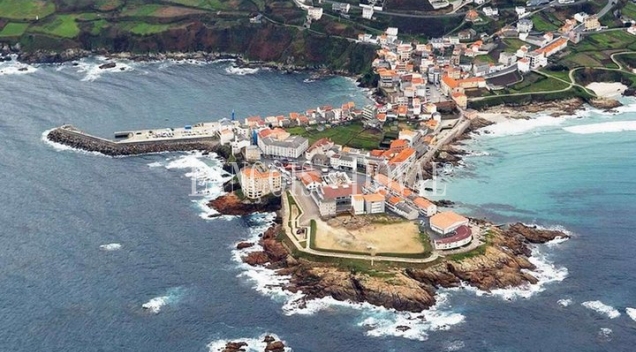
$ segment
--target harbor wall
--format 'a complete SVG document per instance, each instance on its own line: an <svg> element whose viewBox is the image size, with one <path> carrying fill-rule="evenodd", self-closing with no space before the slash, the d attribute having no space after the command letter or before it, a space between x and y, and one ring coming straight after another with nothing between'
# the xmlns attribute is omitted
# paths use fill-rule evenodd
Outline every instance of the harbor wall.
<svg viewBox="0 0 636 352"><path fill-rule="evenodd" d="M219 145L218 140L208 137L183 139L161 140L153 140L138 142L125 142L127 141L116 142L87 134L71 126L67 125L52 130L47 136L50 141L58 143L74 148L91 152L96 152L111 156L122 156L166 152L173 152L199 150L214 152Z"/></svg>

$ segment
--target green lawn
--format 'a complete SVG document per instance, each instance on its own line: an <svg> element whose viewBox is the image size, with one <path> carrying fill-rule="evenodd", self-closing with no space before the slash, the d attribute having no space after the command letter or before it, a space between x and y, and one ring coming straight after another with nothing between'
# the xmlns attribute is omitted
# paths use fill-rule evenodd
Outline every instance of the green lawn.
<svg viewBox="0 0 636 352"><path fill-rule="evenodd" d="M209 10L233 10L235 9L229 1L215 0L167 0L167 2L193 7Z"/></svg>
<svg viewBox="0 0 636 352"><path fill-rule="evenodd" d="M633 2L628 2L624 8L622 10L622 15L626 16L632 19L636 20L636 4L632 3Z"/></svg>
<svg viewBox="0 0 636 352"><path fill-rule="evenodd" d="M517 51L521 46L525 45L531 48L533 48L533 46L519 39L515 38L506 38L502 41L508 46L505 48L505 52L511 52L513 53Z"/></svg>
<svg viewBox="0 0 636 352"><path fill-rule="evenodd" d="M18 37L22 35L26 30L28 28L29 24L25 23L9 23L5 25L5 26L0 32L0 37Z"/></svg>
<svg viewBox="0 0 636 352"><path fill-rule="evenodd" d="M323 131L318 131L312 126L308 132L305 127L297 127L286 129L289 133L302 136L309 139L310 145L321 138L330 138L334 143L367 150L379 148L378 147L382 139L382 133L379 131L371 129L365 129L361 123L353 123L349 125L344 125L326 129Z"/></svg>
<svg viewBox="0 0 636 352"><path fill-rule="evenodd" d="M36 16L43 18L51 14L55 11L55 6L52 1L36 0L0 0L0 18L22 19L35 20Z"/></svg>
<svg viewBox="0 0 636 352"><path fill-rule="evenodd" d="M43 33L55 36L67 38L74 38L81 32L76 22L76 15L59 15L54 17L31 28L30 31Z"/></svg>
<svg viewBox="0 0 636 352"><path fill-rule="evenodd" d="M136 6L127 6L122 12L122 16L136 16L143 17L150 16L163 6L155 4L146 4L148 5Z"/></svg>
<svg viewBox="0 0 636 352"><path fill-rule="evenodd" d="M163 32L169 29L171 25L163 24L151 24L143 22L129 22L120 24L120 28L137 35L146 35Z"/></svg>
<svg viewBox="0 0 636 352"><path fill-rule="evenodd" d="M109 23L105 20L100 20L92 22L93 26L91 30L91 34L94 35L98 35L105 27L109 25Z"/></svg>
<svg viewBox="0 0 636 352"><path fill-rule="evenodd" d="M523 77L525 78L523 81L514 85L510 87L511 93L527 93L547 91L557 90L567 88L568 84L559 80L552 78L546 77L535 73L531 73Z"/></svg>
<svg viewBox="0 0 636 352"><path fill-rule="evenodd" d="M543 13L540 13L535 15L531 18L534 24L533 29L537 31L543 32L554 31L558 29L559 27L550 21L549 19L545 18Z"/></svg>

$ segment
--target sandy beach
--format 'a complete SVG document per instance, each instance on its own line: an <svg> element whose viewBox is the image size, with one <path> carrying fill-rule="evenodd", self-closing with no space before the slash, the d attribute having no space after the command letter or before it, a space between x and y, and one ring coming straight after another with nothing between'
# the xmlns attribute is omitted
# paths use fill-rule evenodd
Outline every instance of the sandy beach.
<svg viewBox="0 0 636 352"><path fill-rule="evenodd" d="M593 82L585 87L595 92L599 97L614 98L620 97L623 93L628 87L622 83L616 82L611 83L605 82Z"/></svg>

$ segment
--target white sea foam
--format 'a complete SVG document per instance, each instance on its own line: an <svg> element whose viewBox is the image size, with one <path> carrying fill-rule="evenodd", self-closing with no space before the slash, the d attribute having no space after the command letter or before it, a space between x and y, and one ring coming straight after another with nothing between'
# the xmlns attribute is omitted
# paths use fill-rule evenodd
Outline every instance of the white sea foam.
<svg viewBox="0 0 636 352"><path fill-rule="evenodd" d="M166 294L161 296L155 297L151 299L146 303L142 304L142 308L147 310L155 314L159 313L164 306L178 303L181 299L184 293L184 289L181 287L174 287L167 290Z"/></svg>
<svg viewBox="0 0 636 352"><path fill-rule="evenodd" d="M569 298L563 298L565 299L560 299L556 302L560 305L564 307L566 307L570 306L573 302L573 300Z"/></svg>
<svg viewBox="0 0 636 352"><path fill-rule="evenodd" d="M559 117L554 117L546 115L539 115L529 119L506 119L502 121L483 128L482 131L488 134L488 135L498 137L524 134L533 130L541 128L558 126L565 122L568 119L576 117L577 116Z"/></svg>
<svg viewBox="0 0 636 352"><path fill-rule="evenodd" d="M257 68L243 68L232 65L229 66L225 68L226 73L230 74L239 75L248 75L257 73L261 69Z"/></svg>
<svg viewBox="0 0 636 352"><path fill-rule="evenodd" d="M86 81L91 82L97 80L105 73L128 72L134 69L134 65L131 61L125 60L110 60L101 56L98 56L85 59L81 59L76 67L79 73L83 73L85 74L81 81ZM116 64L116 66L112 68L101 68L98 66L112 62Z"/></svg>
<svg viewBox="0 0 636 352"><path fill-rule="evenodd" d="M602 315L604 315L611 319L614 319L620 316L622 314L618 310L611 306L605 304L598 300L594 301L590 301L584 302L581 305L587 308L593 310Z"/></svg>
<svg viewBox="0 0 636 352"><path fill-rule="evenodd" d="M118 243L109 243L111 244L107 244L101 245L99 247L100 249L106 251L114 251L118 250L122 248L122 245Z"/></svg>
<svg viewBox="0 0 636 352"><path fill-rule="evenodd" d="M613 332L612 329L608 328L600 328L598 334L598 338L602 341L609 341L611 340L611 336Z"/></svg>
<svg viewBox="0 0 636 352"><path fill-rule="evenodd" d="M209 352L217 352L224 351L226 344L230 342L245 342L248 346L243 347L245 352L261 352L265 350L267 343L262 340L268 335L279 341L286 342L280 339L277 335L273 334L264 334L257 338L246 338L224 339L217 340L210 342L207 346ZM286 346L284 351L292 351L291 348Z"/></svg>
<svg viewBox="0 0 636 352"><path fill-rule="evenodd" d="M86 151L81 149L75 148L52 141L48 139L48 134L55 129L50 129L43 132L41 136L41 141L48 145L57 151L69 151L96 156L111 157L109 156L98 152L92 151Z"/></svg>
<svg viewBox="0 0 636 352"><path fill-rule="evenodd" d="M0 62L0 76L9 75L20 75L32 73L36 72L38 70L37 67L19 62L17 60L17 55L11 55L12 60L8 61Z"/></svg>
<svg viewBox="0 0 636 352"><path fill-rule="evenodd" d="M148 165L151 167L156 167L163 166L167 169L186 170L190 170L184 175L192 180L192 195L197 197L191 201L200 209L200 217L207 220L214 215L219 215L216 211L207 206L208 202L224 194L223 185L233 177L222 169L222 165L216 154L203 155L201 151L187 153L178 157L168 158L165 163L161 163L155 162Z"/></svg>
<svg viewBox="0 0 636 352"><path fill-rule="evenodd" d="M449 341L444 343L443 345L444 351L452 352L461 350L465 347L465 343L463 341L459 340L454 340L456 341Z"/></svg>
<svg viewBox="0 0 636 352"><path fill-rule="evenodd" d="M611 133L632 131L636 131L636 121L615 121L611 122L607 122L574 126L564 127L563 130L575 134L588 134L607 133Z"/></svg>
<svg viewBox="0 0 636 352"><path fill-rule="evenodd" d="M632 308L628 307L626 309L626 313L632 320L636 321L636 308Z"/></svg>

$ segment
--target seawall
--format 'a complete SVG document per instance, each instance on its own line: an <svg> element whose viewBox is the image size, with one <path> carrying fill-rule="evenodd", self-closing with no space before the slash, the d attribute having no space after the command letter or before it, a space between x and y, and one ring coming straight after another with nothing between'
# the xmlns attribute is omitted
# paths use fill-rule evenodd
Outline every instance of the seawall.
<svg viewBox="0 0 636 352"><path fill-rule="evenodd" d="M164 152L173 152L199 150L206 151L215 151L219 144L216 139L209 137L163 140L156 140L137 142L128 142L124 141L118 142L90 135L81 131L70 125L66 125L55 129L48 133L47 137L50 141L58 143L74 148L91 152L96 152L111 156L120 156L135 155Z"/></svg>

